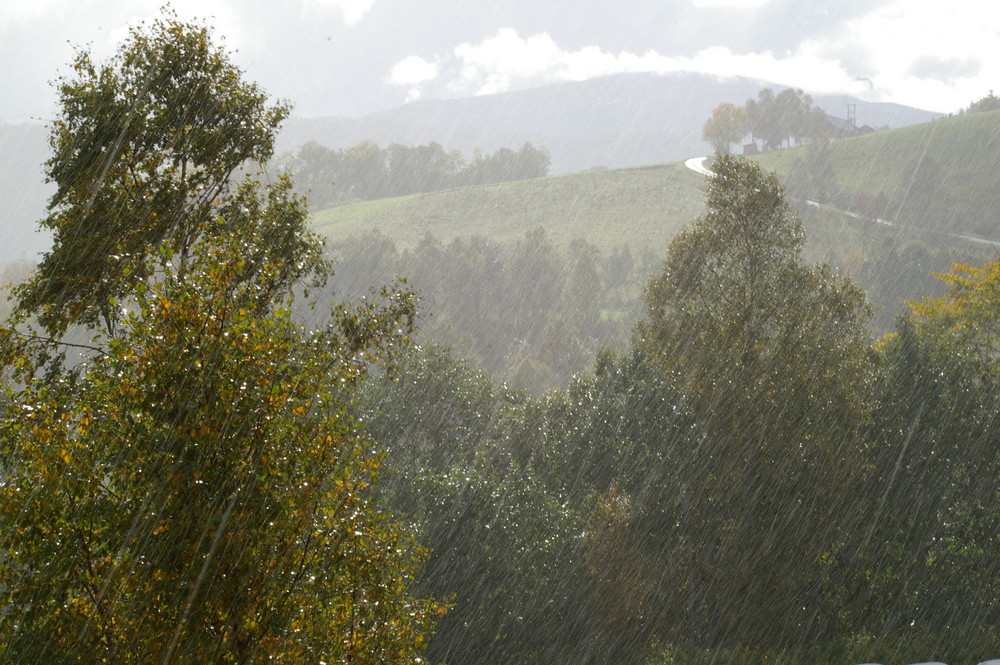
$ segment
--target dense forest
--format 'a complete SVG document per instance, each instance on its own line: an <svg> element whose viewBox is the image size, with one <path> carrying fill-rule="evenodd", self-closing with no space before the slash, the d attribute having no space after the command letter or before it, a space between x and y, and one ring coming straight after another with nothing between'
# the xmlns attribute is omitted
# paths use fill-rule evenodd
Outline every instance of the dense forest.
<svg viewBox="0 0 1000 665"><path fill-rule="evenodd" d="M432 659L486 662L639 662L649 657L682 663L722 660L888 662L933 658L956 663L996 652L994 601L998 572L990 551L998 512L996 492L977 479L990 472L997 431L991 300L1000 265L959 266L945 279L948 295L921 302L899 320L894 333L873 344L869 326L873 310L856 284L802 258L803 231L776 179L740 158L725 157L708 191L708 213L671 244L662 271L647 287L644 313L626 350L601 352L592 371L539 398L513 392L438 346L417 353L404 377L373 386L362 402L364 416L399 473L385 485L391 499L418 522L433 553L421 581L428 593L457 596L429 648Z"/></svg>
<svg viewBox="0 0 1000 665"><path fill-rule="evenodd" d="M365 142L346 149L334 150L310 141L292 155L285 155L276 162L278 168L291 174L299 192L308 196L313 206L319 209L358 200L371 200L471 185L477 185L540 177L548 174L550 158L547 152L528 143L516 151L505 147L487 156L477 151L469 161L458 151L447 151L438 143L412 147L395 144L383 149L372 142Z"/></svg>
<svg viewBox="0 0 1000 665"><path fill-rule="evenodd" d="M330 243L328 251L337 272L327 291L330 298L356 299L366 295L371 284L389 281L403 275L420 298L422 315L415 340L452 348L454 354L512 386L537 394L565 385L575 374L589 372L601 348L624 350L644 309L642 297L648 282L663 269L662 251L633 251L627 243L610 248L579 238L561 242L541 225L507 243L481 236L461 236L445 242L428 232L414 246L407 246L376 230ZM953 243L934 246L897 229L876 225L862 226L837 214L800 205L805 237L803 252L810 260L829 263L838 272L851 275L865 291L875 311L869 325L872 339L893 331L907 301L944 294L944 283L932 273L947 269L951 262L973 263L983 261L983 251Z"/></svg>
<svg viewBox="0 0 1000 665"><path fill-rule="evenodd" d="M558 246L541 227L508 247L482 238L426 239L409 249L378 233L321 247L298 191L331 177L323 170L269 178L275 131L290 110L244 79L204 24L182 24L169 13L133 31L112 60L99 64L83 51L57 86L62 112L52 125L47 176L59 187L42 225L53 232L54 245L35 269L4 275L14 286L0 335L0 652L5 662L46 663L738 663L975 661L1000 654L1000 568L993 553L1000 520L996 476L1000 262L957 263L936 278L927 273L945 250L875 232L863 258L807 250L807 234L827 227L792 209L789 194L803 189L742 157L717 155L705 192L705 212L658 252L636 255L624 245L608 252L581 240ZM368 144L377 164L448 157L438 146L384 151ZM395 170L393 189L456 186L452 181L414 182ZM544 150L524 146L539 175L544 174ZM903 305L897 294L926 287L928 297ZM353 153L308 148L332 162ZM442 173L467 173L455 155ZM807 168L825 170L820 147ZM330 197L364 198L354 186Z"/></svg>

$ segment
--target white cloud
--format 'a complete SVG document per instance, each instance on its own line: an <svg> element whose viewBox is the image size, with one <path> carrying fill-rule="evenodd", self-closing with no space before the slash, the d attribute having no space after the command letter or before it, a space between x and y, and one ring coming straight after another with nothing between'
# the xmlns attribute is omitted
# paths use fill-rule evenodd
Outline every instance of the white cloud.
<svg viewBox="0 0 1000 665"><path fill-rule="evenodd" d="M455 48L453 55L458 64L458 75L448 84L452 91L460 93L490 94L547 81L583 80L612 74L645 72L662 73L689 71L725 77L740 75L790 86L807 88L815 92L859 92L869 87L846 72L840 63L807 50L781 58L770 53L738 54L725 47L719 46L706 49L692 56L667 56L654 51L638 54L626 51L612 53L591 45L574 51L561 49L546 32L522 38L513 29L505 28L492 37L476 45L465 43Z"/></svg>
<svg viewBox="0 0 1000 665"><path fill-rule="evenodd" d="M692 0L692 5L699 8L728 9L757 9L771 0Z"/></svg>
<svg viewBox="0 0 1000 665"><path fill-rule="evenodd" d="M1000 64L994 56L1000 49L1000 3L985 3L978 0L952 0L945 12L939 3L926 0L896 0L844 25L837 35L808 45L814 52L828 58L851 58L860 56L869 70L864 75L870 77L880 97L905 104L942 112L954 111L985 95L994 82L1000 82ZM939 62L938 72L930 63Z"/></svg>
<svg viewBox="0 0 1000 665"><path fill-rule="evenodd" d="M458 78L450 83L452 90L480 94L491 94L505 91L516 85L539 81L581 80L628 71L657 71L669 66L668 60L652 51L642 56L627 52L616 54L606 52L595 46L590 46L574 51L562 50L546 32L524 38L520 37L514 29L503 28L496 35L478 44L463 43L454 49L454 56L460 63Z"/></svg>
<svg viewBox="0 0 1000 665"><path fill-rule="evenodd" d="M979 8L977 0L954 0L955 12L940 12L940 6L925 0L896 0L846 24L832 36L802 42L793 52L777 54L772 52L738 53L726 46L713 46L690 56L665 55L652 50L642 53L605 51L594 45L570 51L559 46L547 32L522 37L513 28L504 28L478 44L462 43L433 64L413 55L399 63L388 79L409 90L409 99L420 95L423 85L432 80L446 81L452 94L491 94L555 81L582 80L623 72L698 72L722 77L744 76L819 93L846 93L873 100L893 101L940 112L954 111L985 95L991 85L984 86L983 81L995 81L1000 90L1000 62L989 55L1000 51L1000 32L992 27L1000 24L1000 5ZM703 6L733 4L738 0L694 0ZM983 19L971 22L967 19L975 5Z"/></svg>
<svg viewBox="0 0 1000 665"><path fill-rule="evenodd" d="M30 23L40 21L44 19L67 4L64 0L12 0L8 2L0 2L0 30L10 27L17 27Z"/></svg>
<svg viewBox="0 0 1000 665"><path fill-rule="evenodd" d="M391 82L403 86L419 84L436 78L439 73L439 66L418 56L409 56L395 65L390 72L389 77Z"/></svg>
<svg viewBox="0 0 1000 665"><path fill-rule="evenodd" d="M354 26L361 21L374 4L375 0L304 0L303 7L305 13L321 15L333 13L339 15L346 26Z"/></svg>
<svg viewBox="0 0 1000 665"><path fill-rule="evenodd" d="M717 46L702 51L690 58L677 58L678 69L721 76L743 76L804 89L817 93L827 93L842 92L858 94L869 88L868 84L849 74L839 61L822 57L807 47L795 53L781 58L769 52L745 54L734 53L726 47Z"/></svg>
<svg viewBox="0 0 1000 665"><path fill-rule="evenodd" d="M438 77L440 72L439 66L418 56L410 56L397 63L391 70L387 78L392 83L396 85L409 88L407 101L412 101L420 97L421 91L421 85Z"/></svg>

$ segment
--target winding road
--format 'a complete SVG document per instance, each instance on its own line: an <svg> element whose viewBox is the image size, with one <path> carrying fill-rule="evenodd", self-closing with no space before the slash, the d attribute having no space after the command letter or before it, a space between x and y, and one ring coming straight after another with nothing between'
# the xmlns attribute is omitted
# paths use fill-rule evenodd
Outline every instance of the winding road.
<svg viewBox="0 0 1000 665"><path fill-rule="evenodd" d="M712 171L707 168L705 164L709 157L695 157L687 160L684 163L686 167L698 173L706 176L710 176L714 175Z"/></svg>

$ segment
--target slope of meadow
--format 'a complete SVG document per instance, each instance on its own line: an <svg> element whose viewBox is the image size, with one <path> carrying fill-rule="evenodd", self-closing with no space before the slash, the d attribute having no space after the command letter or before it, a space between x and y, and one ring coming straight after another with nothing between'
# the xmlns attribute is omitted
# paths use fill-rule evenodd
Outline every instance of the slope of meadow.
<svg viewBox="0 0 1000 665"><path fill-rule="evenodd" d="M941 293L941 283L931 273L949 270L951 261L981 263L995 254L995 246L961 239L961 234L1000 239L994 210L1000 210L1000 172L991 166L1000 143L1000 112L949 119L828 144L766 153L756 159L788 180L791 198L798 199L807 234L806 254L811 261L824 261L856 279L867 290L878 311L876 331L891 330L904 302ZM337 249L338 274L344 284L358 271L360 284L387 280L398 274L412 276L425 294L439 289L430 282L473 279L447 273L440 264L421 275L401 257L431 235L445 247L453 241L476 236L516 254L515 245L534 242L527 234L543 227L545 244L562 248L581 238L597 249L597 263L609 261L613 250L627 246L637 262L621 280L614 305L599 304L600 276L595 277L590 302L573 306L601 308L602 314L640 311L639 297L648 276L656 271L671 239L704 212L704 178L678 163L637 168L596 170L545 178L463 188L347 205L315 212L314 227ZM801 202L808 197L897 222L893 227L843 215L832 208L817 209ZM464 301L456 285L442 284L434 309L451 300ZM602 340L623 339L632 322L622 320L620 331Z"/></svg>
<svg viewBox="0 0 1000 665"><path fill-rule="evenodd" d="M624 244L636 251L651 247L661 252L676 233L702 213L704 179L678 163L651 167L598 170L545 178L455 189L397 198L351 204L316 212L313 217L315 229L334 243L376 230L391 238L401 247L412 247L429 232L444 242L458 237L481 236L496 242L507 243L521 237L534 227L543 226L550 239L559 244L580 237L606 251Z"/></svg>
<svg viewBox="0 0 1000 665"><path fill-rule="evenodd" d="M996 166L1000 145L1000 111L955 117L830 143L827 162L833 175L834 183L803 182L803 194L818 193L831 187L847 190L858 203L860 211L912 225L1000 240L997 212L1000 208L1000 170ZM815 178L821 175L815 146L808 146L763 154L756 157L761 165L787 177L803 166Z"/></svg>
<svg viewBox="0 0 1000 665"><path fill-rule="evenodd" d="M677 163L637 168L603 169L538 179L456 189L384 200L355 203L315 212L314 228L335 243L377 229L403 247L412 246L428 232L442 240L478 235L504 244L541 225L557 243L580 237L606 250L625 243L634 249L664 248L675 233L703 212L703 178ZM796 171L807 180L796 192L822 198L823 191L835 189L864 212L918 226L927 226L1000 240L996 210L1000 210L1000 169L994 168L1000 147L1000 111L957 117L830 143L825 158L834 182L811 182L807 162L816 162L816 145L764 153L754 158L786 179Z"/></svg>

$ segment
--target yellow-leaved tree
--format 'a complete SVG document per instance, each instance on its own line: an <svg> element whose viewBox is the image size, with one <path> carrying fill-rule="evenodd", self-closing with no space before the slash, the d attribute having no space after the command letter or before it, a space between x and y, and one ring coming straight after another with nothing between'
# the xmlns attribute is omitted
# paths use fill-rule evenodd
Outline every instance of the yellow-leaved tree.
<svg viewBox="0 0 1000 665"><path fill-rule="evenodd" d="M901 658L917 653L912 644L933 643L937 657L953 662L996 650L1000 613L994 600L1000 588L994 549L1000 522L1000 496L993 481L1000 468L996 452L1000 434L1000 271L1000 261L990 261L980 267L954 263L951 272L936 274L948 285L944 296L909 303L912 315L898 320L896 333L879 345L881 363L876 416L878 439L872 451L876 482L872 490L875 508L869 525L861 534L859 578L870 599L862 613L868 631L901 636Z"/></svg>

